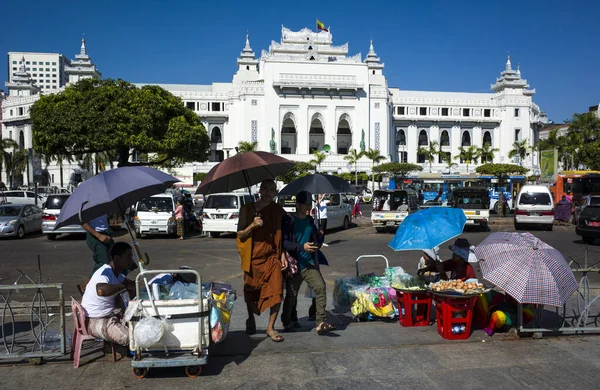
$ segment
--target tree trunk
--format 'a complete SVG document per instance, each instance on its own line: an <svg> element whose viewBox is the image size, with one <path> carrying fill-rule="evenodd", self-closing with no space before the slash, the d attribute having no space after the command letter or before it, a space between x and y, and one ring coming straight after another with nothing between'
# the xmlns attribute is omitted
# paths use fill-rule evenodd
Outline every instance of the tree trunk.
<svg viewBox="0 0 600 390"><path fill-rule="evenodd" d="M355 185L359 184L358 183L358 177L357 166L356 162L354 166L355 168Z"/></svg>
<svg viewBox="0 0 600 390"><path fill-rule="evenodd" d="M63 165L62 161L59 162L60 176L60 183L61 187L64 187L63 178Z"/></svg>
<svg viewBox="0 0 600 390"><path fill-rule="evenodd" d="M123 167L129 165L129 160L128 162L129 156L129 148L125 147L123 147L118 149L119 158L118 161L118 167Z"/></svg>

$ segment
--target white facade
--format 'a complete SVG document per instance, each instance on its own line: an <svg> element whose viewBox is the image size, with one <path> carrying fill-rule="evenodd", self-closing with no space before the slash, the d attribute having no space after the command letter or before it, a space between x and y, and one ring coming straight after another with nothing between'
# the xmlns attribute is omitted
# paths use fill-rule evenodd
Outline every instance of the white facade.
<svg viewBox="0 0 600 390"><path fill-rule="evenodd" d="M535 153L522 162L507 157L515 141L529 140L530 145L534 144L546 116L531 99L536 90L530 90L519 69L514 70L509 58L500 76L491 87L491 93L471 93L408 91L397 88L389 88L383 71L384 67L371 45L365 59L359 54L348 56L348 44L334 46L330 32L314 32L308 29L295 32L283 27L280 42L272 41L268 50L262 51L260 58L256 59L248 40L238 60L238 70L231 83L215 83L211 85L159 85L182 98L185 104L197 112L211 137L211 161L218 161L234 153L239 141L258 141L259 150L272 151L296 161L311 160L311 150L329 149L329 156L321 168L325 171L346 170L347 163L343 158L349 148L377 149L391 161L422 163L426 173L431 167L416 151L434 141L441 145L443 152L456 156L460 146L482 146L485 142L500 150L495 153L494 162L510 163L517 162L534 170L538 164ZM434 173L448 171L447 166L438 154L431 168ZM466 162L455 160L457 164L451 170L463 172L467 170ZM196 170L207 171L213 164L195 164ZM358 167L363 170L370 169L371 163L365 158Z"/></svg>
<svg viewBox="0 0 600 390"><path fill-rule="evenodd" d="M508 155L515 141L528 140L530 145L534 145L546 116L531 99L536 90L530 90L526 80L522 78L520 69L513 70L510 59L488 93L436 92L408 91L388 86L383 64L377 56L372 41L365 59L361 54L349 55L348 44L334 46L331 32L314 32L308 29L294 32L282 26L280 42L272 41L257 59L246 36L246 44L237 60L238 69L231 82L206 85L158 84L163 88L180 97L186 106L197 112L208 132L211 142L210 162L193 163L194 172L207 171L217 162L234 154L239 141L257 141L259 150L271 151L295 161L309 161L313 150L328 150L328 157L320 169L327 172L348 171L345 157L351 147L360 150L377 149L391 161L423 163L425 173L430 170L429 164L416 152L433 140L440 144L443 152L456 156L461 146L490 144L497 149L493 162L510 163ZM74 83L78 77L100 77L90 59L65 68ZM13 131L12 137L23 130L26 148L31 137L27 109L21 117L4 125L5 130ZM37 98L25 98L4 105L5 120L12 117L6 113L21 103L26 107ZM430 169L435 173L449 170L437 155ZM533 170L537 169L537 158L534 153L521 164ZM456 164L451 172L467 172L467 162L455 160ZM364 157L358 165L359 170L366 171L371 168L371 162ZM472 172L476 163L468 162Z"/></svg>
<svg viewBox="0 0 600 390"><path fill-rule="evenodd" d="M69 60L61 54L55 53L8 52L9 82L13 82L16 74L20 71L22 65L25 64L25 69L37 86L44 92L48 93L55 92L59 89L67 84L68 78L65 72L65 67L69 65Z"/></svg>

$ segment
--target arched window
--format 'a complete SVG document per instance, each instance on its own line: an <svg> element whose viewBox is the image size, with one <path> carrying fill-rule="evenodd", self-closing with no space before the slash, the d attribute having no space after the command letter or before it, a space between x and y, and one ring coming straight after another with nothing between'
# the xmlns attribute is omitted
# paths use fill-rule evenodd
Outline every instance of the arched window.
<svg viewBox="0 0 600 390"><path fill-rule="evenodd" d="M427 146L428 144L428 138L427 133L425 130L421 130L419 133L418 144L420 146Z"/></svg>
<svg viewBox="0 0 600 390"><path fill-rule="evenodd" d="M337 134L337 154L347 155L349 150L352 146L352 132L350 126L350 119L347 114L343 114L340 118L338 125Z"/></svg>
<svg viewBox="0 0 600 390"><path fill-rule="evenodd" d="M492 142L491 133L488 131L487 131L484 133L482 145L488 144L491 146L492 146Z"/></svg>
<svg viewBox="0 0 600 390"><path fill-rule="evenodd" d="M324 145L325 136L324 135L323 123L321 114L318 113L313 115L310 126L309 133L309 154L322 149Z"/></svg>
<svg viewBox="0 0 600 390"><path fill-rule="evenodd" d="M211 143L222 143L222 136L221 129L218 127L214 127L211 133Z"/></svg>
<svg viewBox="0 0 600 390"><path fill-rule="evenodd" d="M25 147L24 134L25 133L21 130L19 134L19 147L20 149L24 149Z"/></svg>
<svg viewBox="0 0 600 390"><path fill-rule="evenodd" d="M450 141L448 131L444 130L443 130L441 134L440 141L440 146L450 146Z"/></svg>
<svg viewBox="0 0 600 390"><path fill-rule="evenodd" d="M396 139L397 145L402 146L406 146L406 134L404 130L398 130Z"/></svg>
<svg viewBox="0 0 600 390"><path fill-rule="evenodd" d="M468 131L464 131L462 135L461 146L466 147L471 146L471 137L469 132Z"/></svg>
<svg viewBox="0 0 600 390"><path fill-rule="evenodd" d="M281 131L281 154L296 154L296 142L297 138L296 133L295 117L290 111L284 115L283 120Z"/></svg>

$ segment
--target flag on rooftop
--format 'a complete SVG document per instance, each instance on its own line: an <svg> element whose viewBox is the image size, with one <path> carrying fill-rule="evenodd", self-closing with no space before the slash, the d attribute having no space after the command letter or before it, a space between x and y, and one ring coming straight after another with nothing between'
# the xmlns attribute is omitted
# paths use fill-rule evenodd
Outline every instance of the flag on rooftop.
<svg viewBox="0 0 600 390"><path fill-rule="evenodd" d="M326 28L325 27L324 23L322 22L317 19L317 30L328 32L329 30Z"/></svg>

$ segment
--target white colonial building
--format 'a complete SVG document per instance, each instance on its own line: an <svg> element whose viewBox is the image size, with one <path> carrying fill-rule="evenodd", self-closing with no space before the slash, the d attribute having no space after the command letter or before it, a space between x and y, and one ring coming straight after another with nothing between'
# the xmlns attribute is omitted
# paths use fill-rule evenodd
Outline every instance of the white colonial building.
<svg viewBox="0 0 600 390"><path fill-rule="evenodd" d="M328 172L347 170L345 156L352 147L358 150L378 149L388 160L424 164L424 173L429 171L429 164L417 152L420 147L426 147L430 141L437 141L443 153L457 156L460 147L481 146L486 143L499 150L495 155L494 162L510 163L508 155L515 141L527 140L533 146L546 116L532 100L535 90L530 89L519 68L513 70L510 57L489 93L438 92L410 91L388 87L383 64L371 44L365 58L361 54L349 55L349 44L334 46L331 32L307 30L295 31L282 27L280 42L275 41L257 58L246 35L246 44L237 60L237 71L230 82L199 85L159 84L163 88L180 97L186 106L198 113L211 139L210 161L193 163L194 171L207 171L217 162L236 153L235 149L240 141L256 141L260 150L277 153L296 161L309 161L314 150L325 150L329 155L321 169ZM3 109L5 120L3 134L11 131L15 140L18 132L6 111L16 110L17 103L9 98ZM31 137L26 108L20 117L26 145ZM448 171L447 165L439 155L430 168L435 172ZM22 81L20 89L8 86L11 95L23 88L33 95L37 93L34 86ZM534 171L537 167L537 157L533 154L521 163ZM466 172L466 162L457 160L452 172ZM371 167L371 162L364 157L358 168L365 171ZM84 63L88 71L94 66L90 61ZM34 101L35 97L25 96L21 99ZM99 77L88 72L85 77Z"/></svg>

